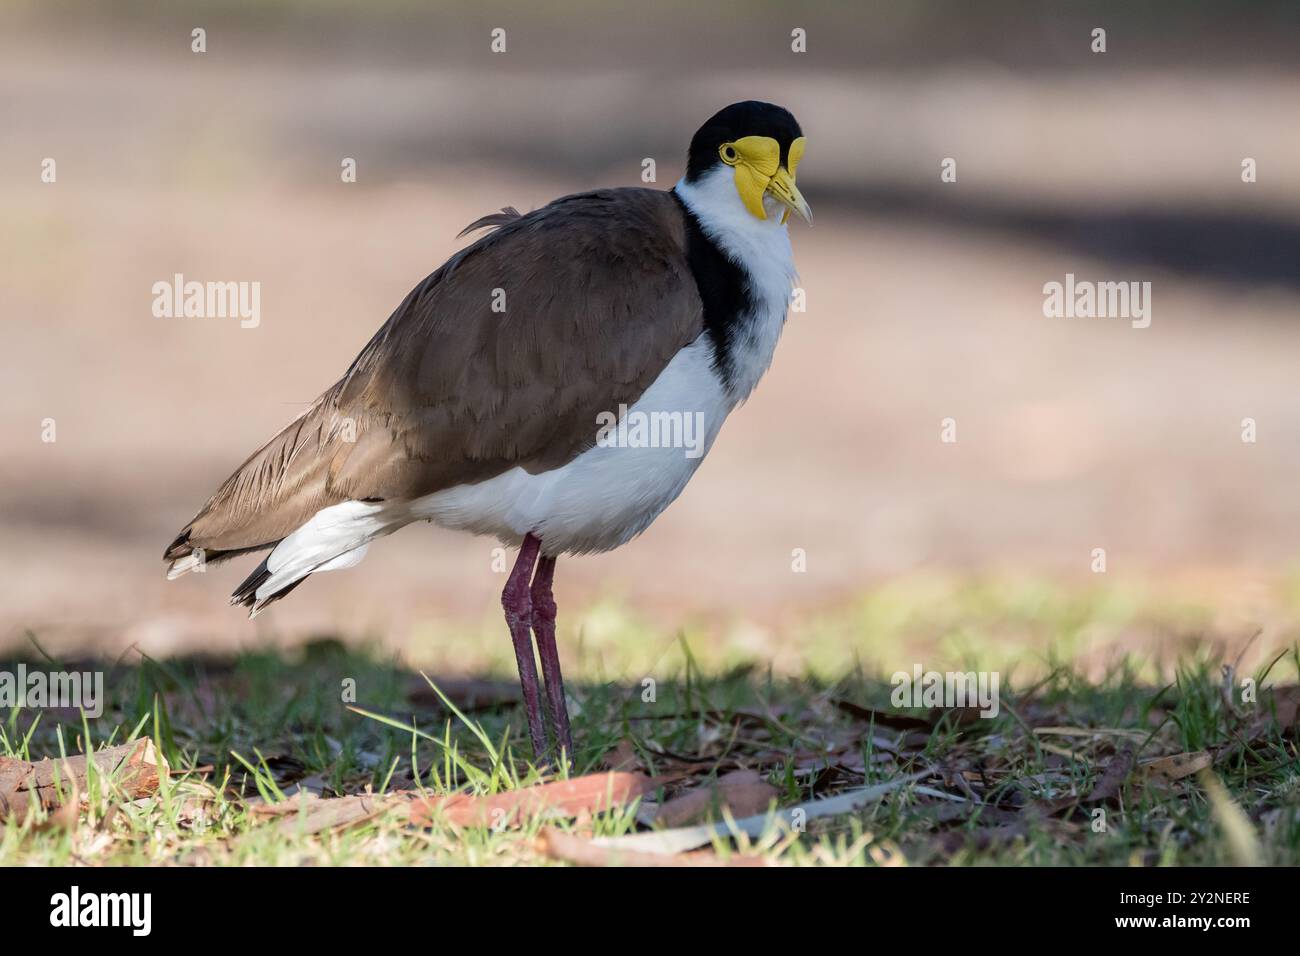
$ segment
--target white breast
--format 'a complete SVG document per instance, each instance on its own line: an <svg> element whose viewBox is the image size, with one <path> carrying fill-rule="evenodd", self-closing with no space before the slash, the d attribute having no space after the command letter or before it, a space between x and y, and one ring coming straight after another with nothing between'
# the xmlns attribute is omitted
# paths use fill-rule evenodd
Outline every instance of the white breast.
<svg viewBox="0 0 1300 956"><path fill-rule="evenodd" d="M638 436L629 428L610 443L591 448L561 468L533 475L519 467L477 484L457 486L411 502L412 518L429 520L448 528L493 535L510 544L518 543L527 532L536 534L549 554L597 552L614 549L642 531L680 494L716 438L723 421L735 403L712 368L712 348L703 335L674 358L624 418L627 423L660 422L659 438L681 436L680 444L655 447L645 444L653 429ZM683 422L680 430L661 427L668 421ZM592 421L593 436L599 423Z"/></svg>

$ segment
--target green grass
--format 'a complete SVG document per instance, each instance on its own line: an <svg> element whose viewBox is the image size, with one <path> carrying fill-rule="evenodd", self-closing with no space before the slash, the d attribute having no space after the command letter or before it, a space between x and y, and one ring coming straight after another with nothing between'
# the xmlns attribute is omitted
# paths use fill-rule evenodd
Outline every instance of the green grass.
<svg viewBox="0 0 1300 956"><path fill-rule="evenodd" d="M1104 589L1082 592L1044 586L915 582L878 591L856 606L757 634L715 627L684 637L652 632L611 608L595 610L566 648L579 773L601 770L620 743L646 773L674 777L655 798L669 797L737 767L758 770L788 807L932 767L935 777L898 790L859 814L809 821L806 833L789 834L777 825L756 841L717 841L716 850L757 855L781 864L942 864L1161 865L1300 862L1300 769L1293 716L1286 725L1287 692L1260 691L1258 704L1240 700L1243 677L1265 688L1295 684L1297 653L1251 646L1248 667L1212 632L1207 609ZM122 743L134 732L152 736L174 771L155 796L128 801L106 780L94 780L78 818L38 815L0 828L0 864L489 864L553 864L538 847L539 818L514 828L410 827L399 809L346 828L306 833L296 812L272 819L261 807L290 799L298 787L327 796L399 790L493 794L537 782L503 646L471 682L441 673L433 678L462 713L451 712L410 667L375 647L324 640L291 650L246 652L232 658L129 659L105 666L110 702L101 720L57 722L51 714L17 708L0 715L0 754L28 760ZM1000 674L1001 712L994 720L893 709L888 676L917 662L928 670L995 669ZM1149 779L1142 762L1167 755L1207 751L1211 769L1169 782ZM617 836L639 829L631 810L558 824L584 836ZM1108 769L1121 766L1126 746L1136 768L1109 794L1096 788ZM925 717L929 729L905 729L898 717ZM25 653L30 667L53 667L32 648ZM486 648L509 644L491 629L482 636ZM355 682L355 703L344 699L348 680ZM1224 662L1235 667L1225 692Z"/></svg>

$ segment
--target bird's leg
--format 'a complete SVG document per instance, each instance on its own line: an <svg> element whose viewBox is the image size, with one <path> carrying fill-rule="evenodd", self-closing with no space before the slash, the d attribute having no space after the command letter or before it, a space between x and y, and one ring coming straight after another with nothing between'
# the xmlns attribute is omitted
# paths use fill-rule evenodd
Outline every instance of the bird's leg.
<svg viewBox="0 0 1300 956"><path fill-rule="evenodd" d="M531 588L532 621L540 657L555 744L562 752L561 760L572 762L574 753L564 688L555 636L557 609L552 590L556 559L543 555L539 560Z"/></svg>
<svg viewBox="0 0 1300 956"><path fill-rule="evenodd" d="M546 738L542 721L537 670L531 633L532 611L529 583L539 551L540 541L529 533L521 544L519 555L502 592L502 603L513 642L528 721L530 737L535 756L539 761L546 752Z"/></svg>

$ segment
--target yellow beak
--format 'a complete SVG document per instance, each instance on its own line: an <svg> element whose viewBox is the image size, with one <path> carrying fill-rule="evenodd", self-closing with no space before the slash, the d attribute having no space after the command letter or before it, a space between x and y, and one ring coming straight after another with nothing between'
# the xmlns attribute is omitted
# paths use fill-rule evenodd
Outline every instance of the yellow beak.
<svg viewBox="0 0 1300 956"><path fill-rule="evenodd" d="M782 217L783 224L788 220L790 210L794 211L806 222L811 225L813 221L811 209L795 185L795 177L784 167L779 167L768 183L767 191L786 206L787 210Z"/></svg>

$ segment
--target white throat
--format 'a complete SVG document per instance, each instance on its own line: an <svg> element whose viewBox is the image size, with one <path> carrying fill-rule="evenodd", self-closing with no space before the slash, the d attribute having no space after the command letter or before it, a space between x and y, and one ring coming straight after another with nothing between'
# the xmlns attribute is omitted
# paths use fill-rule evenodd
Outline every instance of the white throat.
<svg viewBox="0 0 1300 956"><path fill-rule="evenodd" d="M686 206L698 219L707 236L727 257L747 274L754 307L750 316L744 317L732 354L734 378L732 391L736 401L744 401L769 366L783 326L792 288L797 279L788 230L781 222L785 207L771 196L763 197L767 219L761 221L745 207L736 188L733 169L720 164L693 183L681 180L674 189Z"/></svg>

